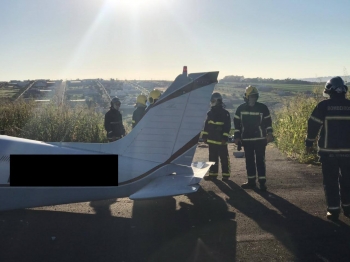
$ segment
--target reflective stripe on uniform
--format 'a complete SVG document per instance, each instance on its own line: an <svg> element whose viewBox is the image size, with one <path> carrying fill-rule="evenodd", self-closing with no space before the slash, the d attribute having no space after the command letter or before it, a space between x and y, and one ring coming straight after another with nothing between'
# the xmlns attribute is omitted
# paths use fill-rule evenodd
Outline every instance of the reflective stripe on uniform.
<svg viewBox="0 0 350 262"><path fill-rule="evenodd" d="M230 177L230 174L228 173L222 173L222 176L225 177Z"/></svg>
<svg viewBox="0 0 350 262"><path fill-rule="evenodd" d="M234 117L234 118L239 119L241 118L239 116L235 114Z"/></svg>
<svg viewBox="0 0 350 262"><path fill-rule="evenodd" d="M209 176L218 176L218 173L209 172Z"/></svg>
<svg viewBox="0 0 350 262"><path fill-rule="evenodd" d="M265 117L264 118L264 119L271 118L271 116L269 115Z"/></svg>
<svg viewBox="0 0 350 262"><path fill-rule="evenodd" d="M350 120L350 117L348 116L326 116L325 119L325 136L324 147L327 148L328 146L328 121L331 120ZM342 152L344 152L343 150Z"/></svg>
<svg viewBox="0 0 350 262"><path fill-rule="evenodd" d="M222 145L222 142L220 142L212 140L207 140L207 143L218 144L218 145ZM224 144L226 144L225 142Z"/></svg>
<svg viewBox="0 0 350 262"><path fill-rule="evenodd" d="M259 112L242 111L241 113L241 117L243 120L243 116L246 115L256 116L260 116L260 122L261 124L263 114ZM253 141L266 139L267 138L263 137L263 133L261 129L261 126L259 126L260 136L262 137L256 138L242 138L242 141ZM244 126L242 121L242 132L244 135ZM271 129L272 131L272 128Z"/></svg>
<svg viewBox="0 0 350 262"><path fill-rule="evenodd" d="M250 141L263 140L267 138L263 137L261 138L244 138L241 140L246 141Z"/></svg>
<svg viewBox="0 0 350 262"><path fill-rule="evenodd" d="M313 116L310 116L310 120L311 119L316 122L322 124L323 124L323 121Z"/></svg>
<svg viewBox="0 0 350 262"><path fill-rule="evenodd" d="M350 206L350 202L349 204L342 204L342 206L346 207Z"/></svg>
<svg viewBox="0 0 350 262"><path fill-rule="evenodd" d="M248 179L256 178L256 176L248 176Z"/></svg>
<svg viewBox="0 0 350 262"><path fill-rule="evenodd" d="M224 136L229 136L229 134L227 133L223 133Z"/></svg>
<svg viewBox="0 0 350 262"><path fill-rule="evenodd" d="M325 125L324 126L325 130L325 134L324 147L327 148L328 142L328 122L329 121L325 120Z"/></svg>
<svg viewBox="0 0 350 262"><path fill-rule="evenodd" d="M202 131L201 133L202 135L207 134L209 133L205 131Z"/></svg>
<svg viewBox="0 0 350 262"><path fill-rule="evenodd" d="M308 138L305 140L312 142L316 140L317 139L312 139Z"/></svg>
<svg viewBox="0 0 350 262"><path fill-rule="evenodd" d="M132 120L132 123L135 123L135 120Z"/></svg>
<svg viewBox="0 0 350 262"><path fill-rule="evenodd" d="M336 210L340 209L340 207L328 207L328 210Z"/></svg>
<svg viewBox="0 0 350 262"><path fill-rule="evenodd" d="M266 177L264 176L262 177L258 177L258 180L266 180Z"/></svg>
<svg viewBox="0 0 350 262"><path fill-rule="evenodd" d="M333 149L319 148L319 151L322 152L338 153L346 153L350 152L350 149Z"/></svg>
<svg viewBox="0 0 350 262"><path fill-rule="evenodd" d="M259 112L255 112L243 111L242 110L241 115L259 115L262 113Z"/></svg>
<svg viewBox="0 0 350 262"><path fill-rule="evenodd" d="M326 116L325 119L328 120L350 120L350 116Z"/></svg>
<svg viewBox="0 0 350 262"><path fill-rule="evenodd" d="M208 124L220 125L224 125L224 122L215 122L211 120L207 122L209 123Z"/></svg>

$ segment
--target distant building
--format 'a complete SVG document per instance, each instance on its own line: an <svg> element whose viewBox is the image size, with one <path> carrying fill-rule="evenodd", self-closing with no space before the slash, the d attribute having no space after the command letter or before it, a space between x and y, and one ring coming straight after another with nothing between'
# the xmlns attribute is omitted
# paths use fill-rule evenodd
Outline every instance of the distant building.
<svg viewBox="0 0 350 262"><path fill-rule="evenodd" d="M99 94L97 93L99 92L95 89L84 89L83 93L85 97L86 96L91 96Z"/></svg>
<svg viewBox="0 0 350 262"><path fill-rule="evenodd" d="M122 98L126 97L129 93L130 95L129 91L121 90L107 90L109 91L109 95L112 97L116 97L115 96Z"/></svg>
<svg viewBox="0 0 350 262"><path fill-rule="evenodd" d="M86 85L87 84L92 84L96 82L96 79L83 79L85 80L81 80L82 84Z"/></svg>
<svg viewBox="0 0 350 262"><path fill-rule="evenodd" d="M73 80L75 81L67 81L67 86L72 87L79 87L83 86L83 85L82 81L78 80Z"/></svg>
<svg viewBox="0 0 350 262"><path fill-rule="evenodd" d="M31 81L23 81L15 80L11 80L9 83L9 85L16 86L20 88L27 86L30 82Z"/></svg>
<svg viewBox="0 0 350 262"><path fill-rule="evenodd" d="M47 87L47 83L48 82L44 81L39 80L41 81L36 81L32 87L41 88L46 88Z"/></svg>

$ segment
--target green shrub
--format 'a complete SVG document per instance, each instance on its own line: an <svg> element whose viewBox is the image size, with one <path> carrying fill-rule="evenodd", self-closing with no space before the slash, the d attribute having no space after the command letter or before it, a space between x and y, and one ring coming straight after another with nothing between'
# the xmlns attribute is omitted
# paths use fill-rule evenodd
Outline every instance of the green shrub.
<svg viewBox="0 0 350 262"><path fill-rule="evenodd" d="M305 141L307 133L307 126L308 120L314 108L323 99L321 88L315 88L311 96L306 96L305 94L301 94L284 101L283 107L274 113L273 120L273 125L275 137L275 143L279 149L290 157L295 159L302 163L315 163L318 161L317 150L317 146L315 141L312 154L306 154L305 149Z"/></svg>

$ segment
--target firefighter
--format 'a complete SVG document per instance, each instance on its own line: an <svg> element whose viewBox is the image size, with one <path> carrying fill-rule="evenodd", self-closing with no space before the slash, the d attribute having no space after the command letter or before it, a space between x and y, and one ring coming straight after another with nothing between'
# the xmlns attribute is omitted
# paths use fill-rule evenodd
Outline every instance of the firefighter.
<svg viewBox="0 0 350 262"><path fill-rule="evenodd" d="M305 143L307 153L311 153L313 144L317 136L320 129L321 129L318 141L318 155L322 165L323 183L327 207L327 212L326 217L331 220L337 220L339 216L342 207L345 216L350 217L350 123L350 101L346 99L346 95L348 88L341 77L337 76L329 80L326 84L323 93L324 96L329 98L318 103L314 109L308 121L307 137Z"/></svg>
<svg viewBox="0 0 350 262"><path fill-rule="evenodd" d="M109 111L105 114L104 125L105 129L107 132L107 138L109 142L112 142L117 140L125 136L125 129L123 124L122 115L119 110L121 103L119 99L120 98L114 97L111 101L111 106Z"/></svg>
<svg viewBox="0 0 350 262"><path fill-rule="evenodd" d="M209 174L209 178L217 178L218 174L219 160L219 157L221 162L222 175L222 179L225 180L229 179L230 175L230 161L228 151L228 147L227 143L229 134L231 127L231 120L230 115L228 111L224 109L224 105L222 101L222 97L220 93L213 93L211 97L211 110L207 114L207 118L205 122L204 130L202 132L202 137L203 141L209 145L209 160L216 163L210 167Z"/></svg>
<svg viewBox="0 0 350 262"><path fill-rule="evenodd" d="M242 188L247 189L252 189L256 187L256 170L258 175L258 181L260 186L260 190L265 191L267 190L266 181L266 176L265 153L267 143L273 141L273 135L272 122L269 110L265 104L257 102L259 95L257 88L249 85L246 89L244 99L246 102L238 107L234 116L234 127L235 125L234 141L237 145L241 144L244 148L246 162L246 166L248 182L241 185Z"/></svg>
<svg viewBox="0 0 350 262"><path fill-rule="evenodd" d="M132 122L132 127L133 129L136 125L141 119L145 113L146 107L147 98L146 96L141 94L137 98L136 104L136 108L134 112L133 111Z"/></svg>
<svg viewBox="0 0 350 262"><path fill-rule="evenodd" d="M161 95L161 92L159 90L155 89L151 91L148 98L149 105L153 105L158 100Z"/></svg>

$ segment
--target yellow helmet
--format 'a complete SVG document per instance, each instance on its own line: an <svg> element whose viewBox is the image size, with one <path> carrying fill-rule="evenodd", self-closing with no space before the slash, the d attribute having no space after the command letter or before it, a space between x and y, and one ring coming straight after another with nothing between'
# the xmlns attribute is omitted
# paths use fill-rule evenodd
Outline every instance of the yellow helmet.
<svg viewBox="0 0 350 262"><path fill-rule="evenodd" d="M142 94L138 96L136 102L138 104L146 106L147 98L145 95Z"/></svg>
<svg viewBox="0 0 350 262"><path fill-rule="evenodd" d="M148 98L149 103L152 104L160 97L161 93L159 90L155 89L151 91Z"/></svg>
<svg viewBox="0 0 350 262"><path fill-rule="evenodd" d="M246 88L245 93L245 97L247 100L250 95L255 95L259 96L259 93L256 87L250 85Z"/></svg>

